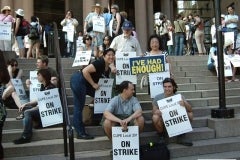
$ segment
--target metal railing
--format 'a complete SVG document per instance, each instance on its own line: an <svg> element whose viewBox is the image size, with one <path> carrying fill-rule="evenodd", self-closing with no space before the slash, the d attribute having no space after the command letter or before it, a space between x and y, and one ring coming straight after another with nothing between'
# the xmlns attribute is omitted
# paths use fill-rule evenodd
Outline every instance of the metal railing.
<svg viewBox="0 0 240 160"><path fill-rule="evenodd" d="M68 157L68 143L69 141L69 148L70 156L70 160L74 160L75 159L74 146L74 137L72 125L71 126L70 119L68 109L67 99L65 83L64 79L63 70L61 59L60 47L59 46L59 39L57 25L54 21L54 51L56 59L56 68L59 74L59 82L60 94L63 110L63 129L64 147L64 153L65 157ZM68 141L67 141L67 137L70 140Z"/></svg>

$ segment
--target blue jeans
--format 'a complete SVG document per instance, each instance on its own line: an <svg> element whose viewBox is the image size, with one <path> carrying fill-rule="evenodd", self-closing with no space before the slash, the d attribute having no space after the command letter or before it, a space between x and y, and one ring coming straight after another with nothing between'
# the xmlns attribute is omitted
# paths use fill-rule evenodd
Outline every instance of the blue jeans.
<svg viewBox="0 0 240 160"><path fill-rule="evenodd" d="M32 130L33 126L32 124L33 120L38 122L41 123L41 119L40 117L39 110L38 106L36 107L34 107L30 109L25 110L24 113L24 120L23 118L24 130L22 136L26 137L27 138L31 138L32 136Z"/></svg>
<svg viewBox="0 0 240 160"><path fill-rule="evenodd" d="M95 90L85 79L81 72L75 72L72 76L70 82L70 86L73 93L74 105L73 121L73 125L78 135L79 134L85 134L85 128L82 119L82 112L85 104L86 96L87 95L94 97L95 91Z"/></svg>
<svg viewBox="0 0 240 160"><path fill-rule="evenodd" d="M175 55L178 56L182 56L183 55L184 41L184 37L185 39L184 33L175 33Z"/></svg>

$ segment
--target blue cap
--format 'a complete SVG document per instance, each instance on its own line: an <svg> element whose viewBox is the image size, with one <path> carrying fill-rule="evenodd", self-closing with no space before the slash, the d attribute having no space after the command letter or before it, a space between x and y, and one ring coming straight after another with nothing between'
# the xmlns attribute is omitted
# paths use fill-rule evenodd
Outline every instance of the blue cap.
<svg viewBox="0 0 240 160"><path fill-rule="evenodd" d="M128 21L125 21L122 26L123 31L124 30L128 30L133 29L133 25L132 22Z"/></svg>

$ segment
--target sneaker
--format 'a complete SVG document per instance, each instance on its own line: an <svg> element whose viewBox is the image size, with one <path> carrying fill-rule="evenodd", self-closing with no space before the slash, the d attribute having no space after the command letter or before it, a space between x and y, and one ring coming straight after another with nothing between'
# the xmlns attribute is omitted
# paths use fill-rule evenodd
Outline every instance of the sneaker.
<svg viewBox="0 0 240 160"><path fill-rule="evenodd" d="M77 139L86 139L84 140L94 139L94 137L90 135L85 133L86 134L81 134L77 136Z"/></svg>
<svg viewBox="0 0 240 160"><path fill-rule="evenodd" d="M22 136L22 137L13 141L14 144L21 144L30 143L31 142L31 138L29 138Z"/></svg>
<svg viewBox="0 0 240 160"><path fill-rule="evenodd" d="M16 118L16 120L22 120L24 117L24 115L22 111Z"/></svg>

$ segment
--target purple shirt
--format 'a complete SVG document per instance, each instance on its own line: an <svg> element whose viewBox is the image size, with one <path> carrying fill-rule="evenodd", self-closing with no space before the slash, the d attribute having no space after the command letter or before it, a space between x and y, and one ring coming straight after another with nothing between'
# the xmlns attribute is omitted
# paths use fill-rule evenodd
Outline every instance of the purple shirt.
<svg viewBox="0 0 240 160"><path fill-rule="evenodd" d="M7 15L7 16L3 14L0 14L0 21L3 22L14 22L14 18L10 15Z"/></svg>

